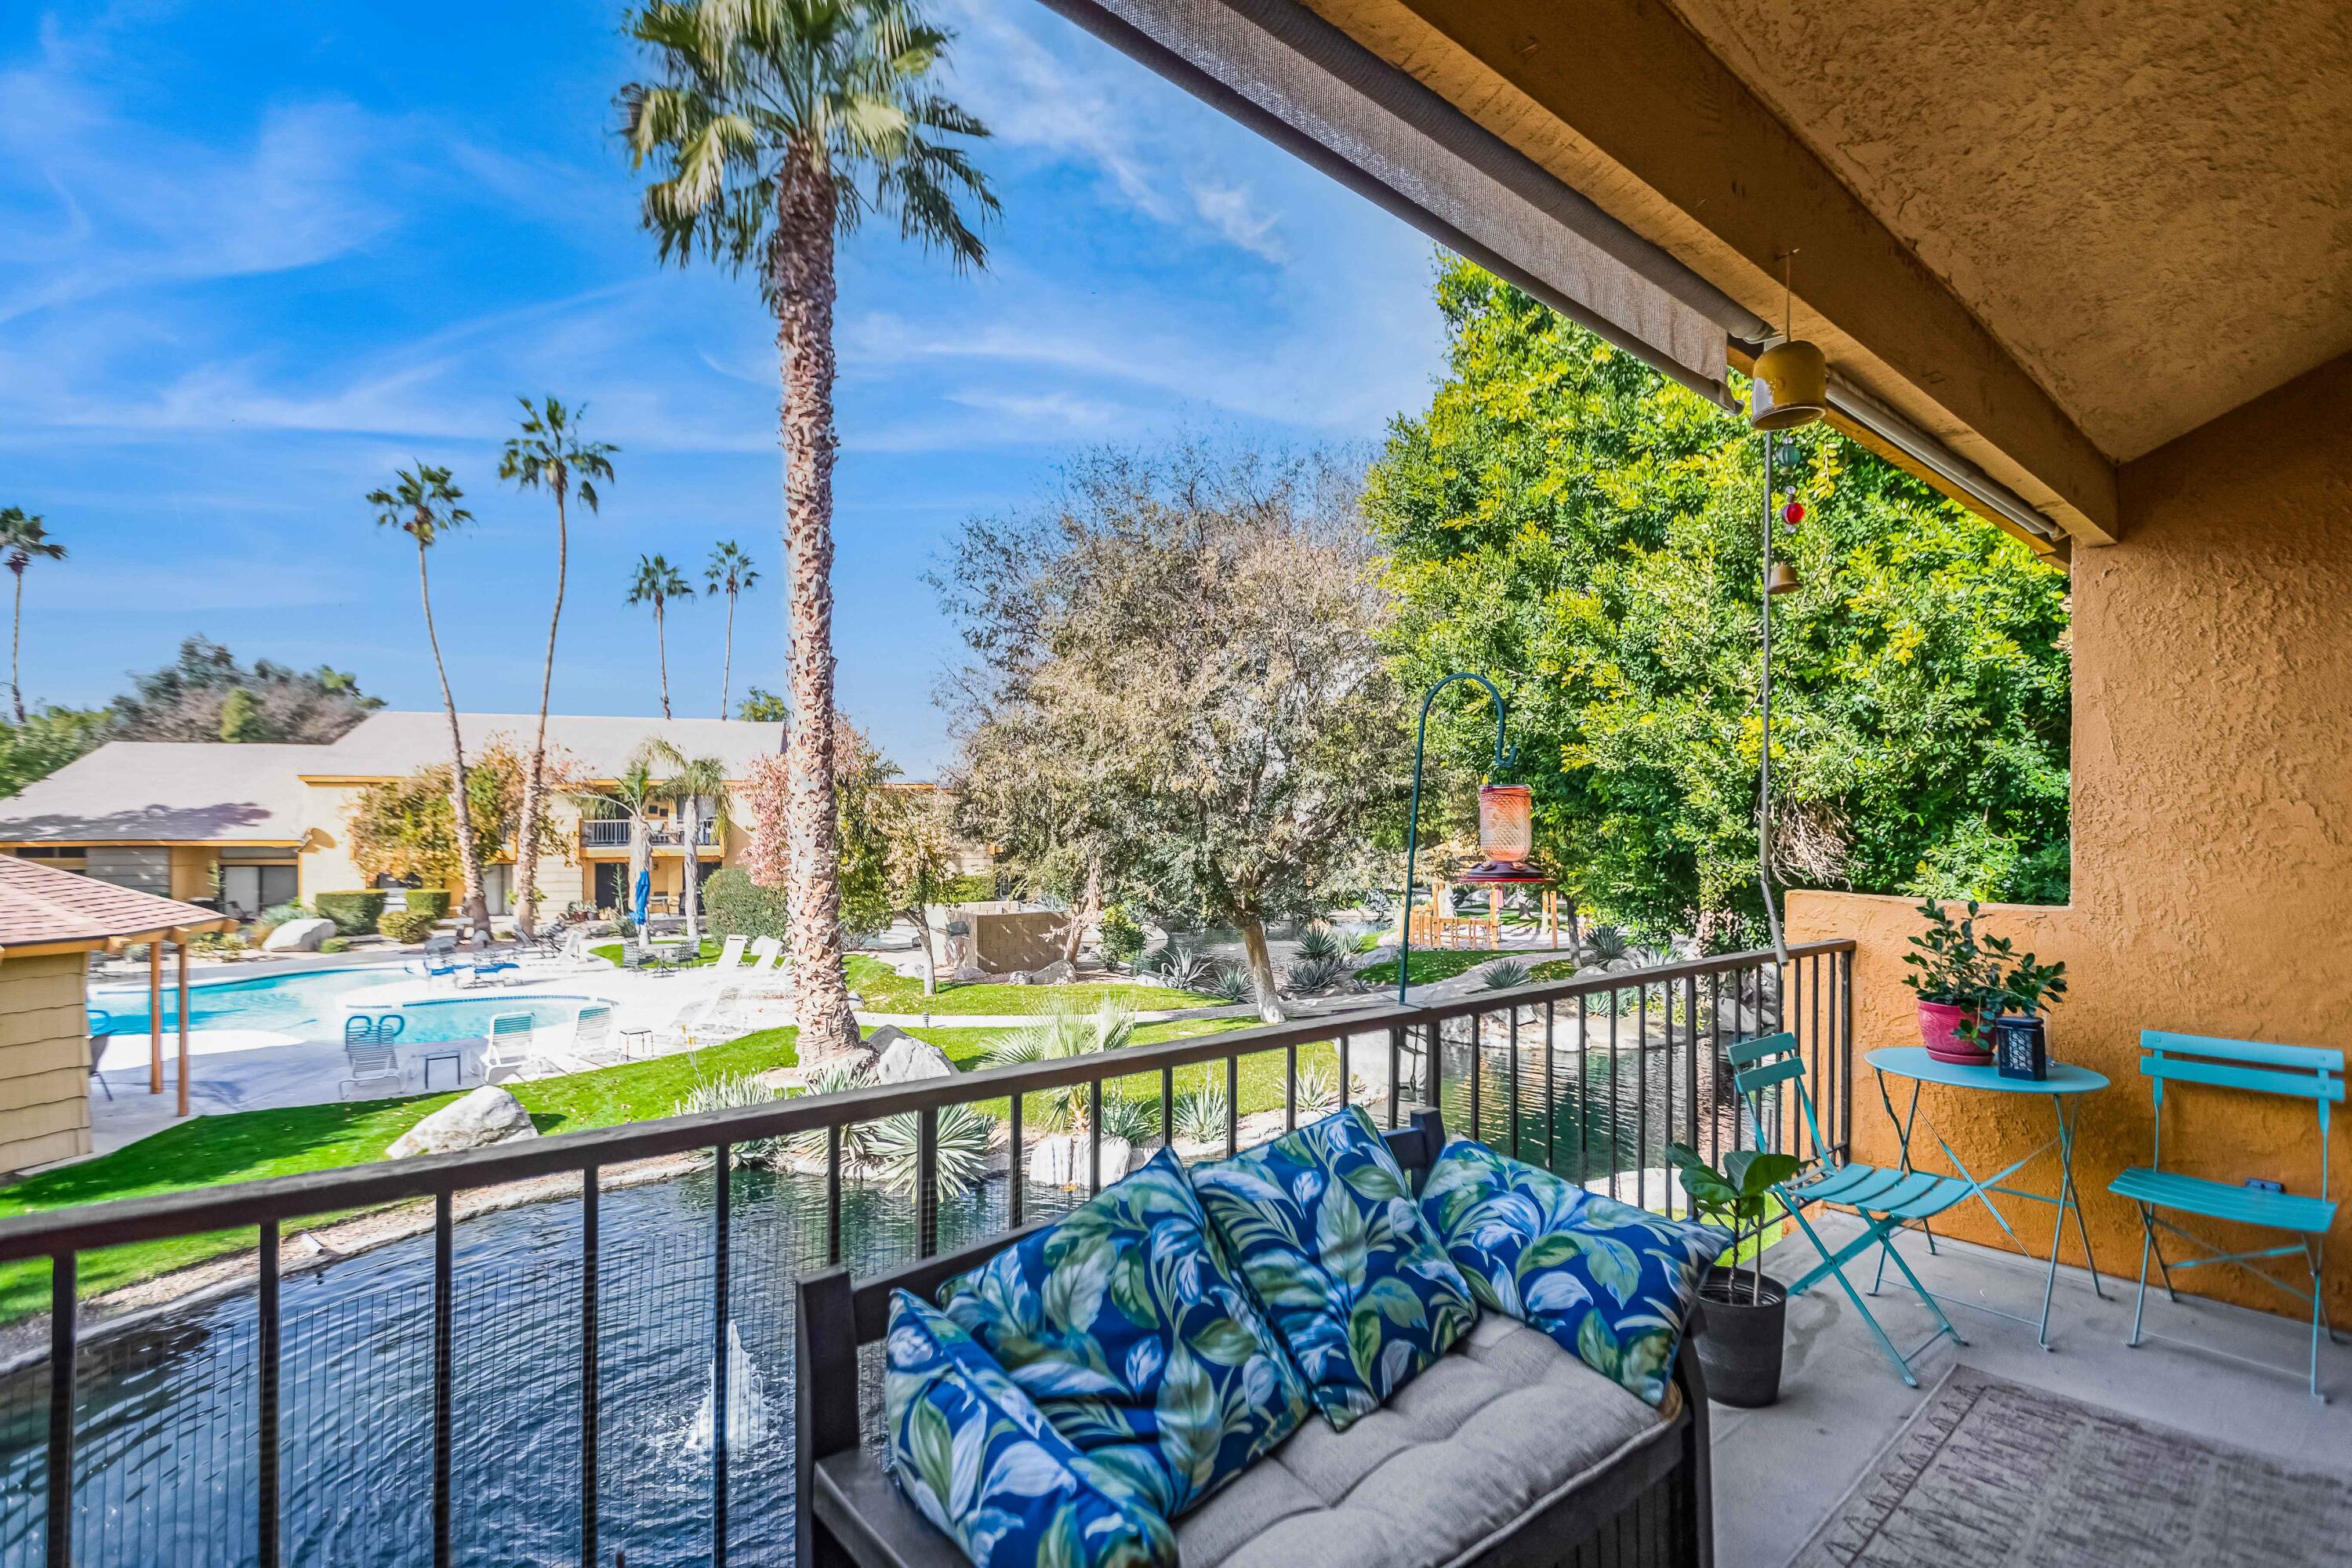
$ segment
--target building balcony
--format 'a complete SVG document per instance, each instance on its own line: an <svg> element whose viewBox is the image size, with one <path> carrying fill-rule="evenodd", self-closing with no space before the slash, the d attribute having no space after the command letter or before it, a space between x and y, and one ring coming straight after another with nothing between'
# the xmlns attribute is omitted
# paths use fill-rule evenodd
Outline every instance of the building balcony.
<svg viewBox="0 0 2352 1568"><path fill-rule="evenodd" d="M583 818L580 826L583 849L627 850L631 843L631 824L622 819ZM683 824L665 822L654 824L646 831L646 843L656 850L683 848L686 836ZM718 824L706 821L697 824L696 846L703 849L717 847L719 843Z"/></svg>

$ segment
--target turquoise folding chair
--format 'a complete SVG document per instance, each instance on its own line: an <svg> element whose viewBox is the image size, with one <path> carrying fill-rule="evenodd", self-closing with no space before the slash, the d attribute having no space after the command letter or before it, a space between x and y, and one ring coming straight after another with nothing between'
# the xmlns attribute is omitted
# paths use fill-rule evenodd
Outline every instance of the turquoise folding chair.
<svg viewBox="0 0 2352 1568"><path fill-rule="evenodd" d="M1783 1033L1730 1044L1726 1054L1736 1069L1735 1082L1755 1127L1759 1147L1777 1148L1779 1116L1767 1116L1763 1096L1771 1089L1787 1085L1796 1095L1811 1151L1798 1176L1774 1189L1773 1195L1812 1243L1823 1261L1788 1289L1793 1299L1827 1277L1835 1279L1906 1384L1919 1386L1910 1363L1944 1336L1966 1343L1892 1242L1896 1232L1912 1221L1924 1221L1974 1195L1978 1188L1967 1179L1845 1162L1822 1138L1806 1081L1804 1063L1793 1033ZM1899 1350L1842 1270L1847 1262L1874 1247L1893 1261L1936 1320L1937 1330L1906 1354ZM1833 1253L1802 1211L1815 1203L1850 1208L1864 1222L1864 1234Z"/></svg>
<svg viewBox="0 0 2352 1568"><path fill-rule="evenodd" d="M2321 1290L2326 1236L2333 1225L2338 1205L2329 1197L2328 1152L2331 1106L2346 1100L2345 1055L2339 1050L2234 1040L2144 1030L2141 1070L2151 1081L2155 1110L2154 1141L2150 1165L2127 1169L2111 1183L2110 1191L2137 1204L2144 1229L2143 1257L2130 1346L2141 1344L2148 1261L2154 1258L2168 1294L2178 1302L2170 1271L2229 1263L2312 1308L2309 1391L2325 1403L2317 1380L2319 1336L2336 1341ZM2168 1080L2309 1100L2315 1104L2319 1143L2319 1194L2314 1196L2200 1178L2161 1169L2163 1106ZM2160 1209L2292 1234L2292 1244L2229 1253L2157 1214ZM2308 1270L2309 1289L2299 1289L2254 1264L2261 1258L2301 1256ZM2204 1252L2206 1257L2168 1261L2157 1238L2159 1229Z"/></svg>

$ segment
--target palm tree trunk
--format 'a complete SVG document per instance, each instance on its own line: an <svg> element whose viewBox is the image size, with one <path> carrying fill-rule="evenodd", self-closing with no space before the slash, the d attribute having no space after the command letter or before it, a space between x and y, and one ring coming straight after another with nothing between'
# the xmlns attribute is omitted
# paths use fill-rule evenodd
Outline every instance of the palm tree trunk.
<svg viewBox="0 0 2352 1568"><path fill-rule="evenodd" d="M786 454L786 550L791 624L789 685L796 718L787 753L787 834L790 849L790 925L800 1058L804 1063L858 1049L861 1040L845 983L836 794L835 668L831 641L831 477L837 443L833 423L835 192L831 176L797 147L788 153L778 177L779 223L770 258L782 374L782 436Z"/></svg>
<svg viewBox="0 0 2352 1568"><path fill-rule="evenodd" d="M1256 994L1255 998L1262 1021L1271 1024L1284 1021L1286 1016L1282 1009L1263 921L1252 915L1238 921Z"/></svg>
<svg viewBox="0 0 2352 1568"><path fill-rule="evenodd" d="M558 574L542 677L542 688L536 734L524 779L518 835L514 918L517 933L525 936L531 934L536 925L537 840L543 805L543 776L552 668L563 600L568 556L568 537L564 489L560 480L554 489L558 513Z"/></svg>
<svg viewBox="0 0 2352 1568"><path fill-rule="evenodd" d="M672 716L667 672L665 616L661 600L656 597L655 604L662 702L665 719L668 721Z"/></svg>
<svg viewBox="0 0 2352 1568"><path fill-rule="evenodd" d="M11 568L15 577L14 599L15 605L12 630L11 684L16 721L21 725L26 721L26 711L21 690L20 669L22 589L25 574L24 566L11 563Z"/></svg>
<svg viewBox="0 0 2352 1568"><path fill-rule="evenodd" d="M736 604L736 593L730 589L729 593L722 669L722 700L719 717L723 721L729 717L731 694L731 651L732 626Z"/></svg>
<svg viewBox="0 0 2352 1568"><path fill-rule="evenodd" d="M419 541L420 592L425 621L445 703L452 743L452 806L457 845L460 861L465 917L475 930L487 935L489 925L481 867L473 834L467 789L467 771L463 754L462 735L430 605L425 545Z"/></svg>
<svg viewBox="0 0 2352 1568"><path fill-rule="evenodd" d="M683 821L684 856L681 868L681 903L685 918L689 956L698 956L700 935L698 902L698 856L699 797L688 793L681 802Z"/></svg>

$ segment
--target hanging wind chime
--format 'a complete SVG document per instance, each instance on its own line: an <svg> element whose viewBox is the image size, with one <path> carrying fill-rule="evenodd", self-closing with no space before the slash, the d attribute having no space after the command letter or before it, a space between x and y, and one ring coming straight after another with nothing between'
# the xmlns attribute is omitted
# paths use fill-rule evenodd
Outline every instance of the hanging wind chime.
<svg viewBox="0 0 2352 1568"><path fill-rule="evenodd" d="M1780 340L1757 357L1750 383L1749 426L1763 436L1763 512L1761 532L1761 671L1759 686L1761 743L1758 815L1758 875L1773 949L1780 963L1789 961L1770 879L1771 809L1771 603L1775 596L1794 591L1801 584L1791 563L1775 560L1773 549L1774 500L1773 463L1777 434L1822 419L1827 408L1827 363L1820 347L1792 336L1792 249L1784 255L1784 331ZM1792 493L1778 519L1792 533L1807 513Z"/></svg>

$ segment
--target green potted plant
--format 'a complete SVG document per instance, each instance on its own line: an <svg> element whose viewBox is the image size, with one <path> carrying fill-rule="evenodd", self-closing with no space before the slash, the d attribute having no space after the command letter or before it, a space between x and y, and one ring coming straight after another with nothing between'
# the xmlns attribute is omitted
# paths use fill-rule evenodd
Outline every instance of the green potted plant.
<svg viewBox="0 0 2352 1568"><path fill-rule="evenodd" d="M2000 970L1992 952L1993 944L2008 945L2003 939L1979 936L1976 922L1980 908L1974 900L1967 902L1965 917L1958 920L1932 898L1917 908L1927 927L1911 939L1905 963L1912 970L1904 982L1916 993L1919 1026L1923 1042L1932 1058L1949 1063L1984 1066L1992 1060L1984 1016L1987 1002L1998 989Z"/></svg>
<svg viewBox="0 0 2352 1568"><path fill-rule="evenodd" d="M1710 1398L1738 1407L1760 1407L1778 1400L1782 1366L1787 1292L1784 1286L1761 1272L1761 1234L1768 1216L1773 1187L1794 1177L1803 1163L1792 1153L1743 1150L1725 1153L1719 1172L1688 1145L1675 1143L1664 1151L1696 1213L1726 1223L1735 1237L1732 1248L1702 1279L1697 1295L1704 1304L1706 1329L1696 1341ZM1756 1243L1744 1273L1738 1266L1742 1241L1752 1237Z"/></svg>

